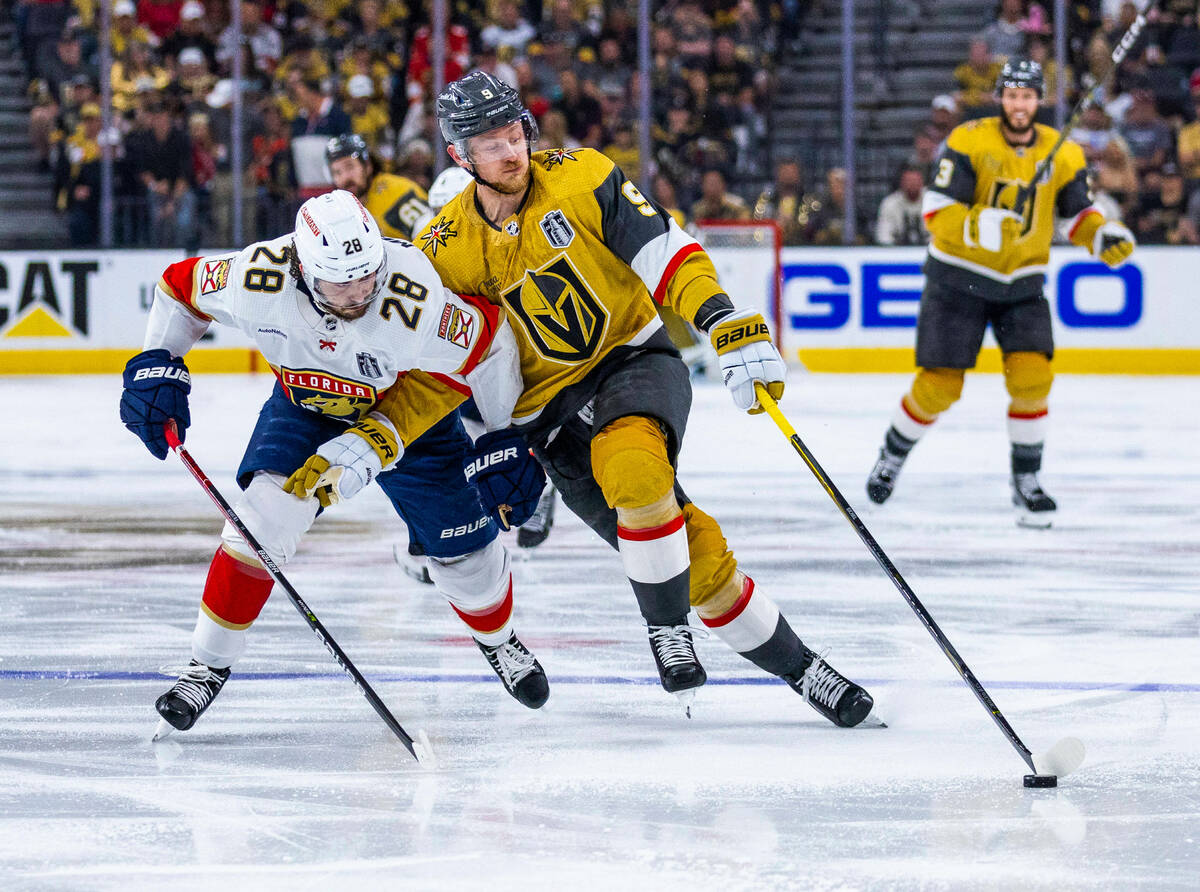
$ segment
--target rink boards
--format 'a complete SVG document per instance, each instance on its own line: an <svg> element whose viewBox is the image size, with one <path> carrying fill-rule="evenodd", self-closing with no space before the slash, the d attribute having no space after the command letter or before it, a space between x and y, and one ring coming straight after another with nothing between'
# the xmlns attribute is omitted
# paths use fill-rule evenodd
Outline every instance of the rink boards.
<svg viewBox="0 0 1200 892"><path fill-rule="evenodd" d="M789 361L819 372L902 372L912 370L916 311L923 282L923 248L788 248L782 254L782 294L777 307L771 260L734 248L711 250L726 287L738 304L759 307L778 324L782 350ZM155 283L168 264L183 257L182 251L68 251L60 252L0 252L0 374L114 373L139 349ZM1056 248L1046 271L1046 292L1055 321L1056 371L1069 373L1200 374L1200 306L1193 292L1200 279L1200 250L1164 247L1139 249L1130 262L1116 271L1094 261L1080 248ZM216 325L187 359L193 371L265 372L266 365L245 336ZM980 370L999 371L999 357L989 333Z"/></svg>

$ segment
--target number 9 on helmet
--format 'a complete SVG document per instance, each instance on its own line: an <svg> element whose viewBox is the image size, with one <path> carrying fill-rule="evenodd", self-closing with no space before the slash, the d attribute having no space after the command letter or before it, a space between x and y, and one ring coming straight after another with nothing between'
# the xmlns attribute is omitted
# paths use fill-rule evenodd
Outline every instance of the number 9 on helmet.
<svg viewBox="0 0 1200 892"><path fill-rule="evenodd" d="M293 241L302 279L316 302L331 313L364 307L374 299L384 278L385 255L382 237L377 224L354 195L344 190L337 190L306 200L297 214ZM330 304L320 288L322 283L338 286L364 279L374 273L375 285L358 302Z"/></svg>

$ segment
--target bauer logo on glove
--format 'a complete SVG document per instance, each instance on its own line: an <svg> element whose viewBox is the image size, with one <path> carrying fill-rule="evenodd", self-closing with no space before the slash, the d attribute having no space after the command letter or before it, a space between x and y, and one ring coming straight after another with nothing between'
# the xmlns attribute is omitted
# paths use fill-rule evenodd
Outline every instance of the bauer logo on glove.
<svg viewBox="0 0 1200 892"><path fill-rule="evenodd" d="M139 437L155 457L165 460L169 447L162 429L168 421L174 421L181 443L190 424L190 413L188 402L191 386L190 375L182 359L172 356L168 350L160 348L139 353L128 361L123 373L123 388L119 412L121 420L129 430Z"/></svg>
<svg viewBox="0 0 1200 892"><path fill-rule="evenodd" d="M515 446L493 451L485 455L481 455L467 463L464 468L465 480L470 481L480 472L490 467L499 465L507 461L515 461L518 457L518 450Z"/></svg>
<svg viewBox="0 0 1200 892"><path fill-rule="evenodd" d="M501 529L523 525L533 514L546 481L545 472L532 454L524 438L514 430L508 429L483 434L475 443L473 450L465 456L464 473L466 480L475 485L484 508Z"/></svg>
<svg viewBox="0 0 1200 892"><path fill-rule="evenodd" d="M760 315L757 320L751 320L729 329L722 329L718 335L714 330L714 348L720 353L742 342L748 343L756 341L770 340L770 333L765 321Z"/></svg>
<svg viewBox="0 0 1200 892"><path fill-rule="evenodd" d="M348 429L345 433L322 444L308 460L285 481L283 490L301 499L316 497L323 508L351 498L377 478L380 473L391 469L403 454L403 446L391 422L382 414L373 412Z"/></svg>
<svg viewBox="0 0 1200 892"><path fill-rule="evenodd" d="M709 331L711 342L718 355L724 383L738 408L753 414L763 412L753 386L757 382L761 382L776 401L783 395L786 366L771 340L769 329L761 313L746 309L733 311L716 322Z"/></svg>

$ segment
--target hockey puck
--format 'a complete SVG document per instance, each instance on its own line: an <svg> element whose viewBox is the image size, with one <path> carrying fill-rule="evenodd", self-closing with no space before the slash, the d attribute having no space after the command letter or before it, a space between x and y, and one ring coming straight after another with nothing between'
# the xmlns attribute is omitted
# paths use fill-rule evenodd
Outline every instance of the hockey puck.
<svg viewBox="0 0 1200 892"><path fill-rule="evenodd" d="M1045 775L1031 774L1024 776L1023 783L1026 788L1052 788L1057 787L1057 775Z"/></svg>

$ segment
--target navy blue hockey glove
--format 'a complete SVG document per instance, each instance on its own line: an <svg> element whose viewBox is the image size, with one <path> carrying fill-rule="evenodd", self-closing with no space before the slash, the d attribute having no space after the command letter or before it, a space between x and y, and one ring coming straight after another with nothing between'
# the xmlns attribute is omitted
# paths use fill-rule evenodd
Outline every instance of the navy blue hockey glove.
<svg viewBox="0 0 1200 892"><path fill-rule="evenodd" d="M477 487L483 506L502 529L520 526L532 516L546 482L546 474L531 452L523 437L511 429L484 434L476 441L473 449L468 451L464 467L466 479Z"/></svg>
<svg viewBox="0 0 1200 892"><path fill-rule="evenodd" d="M191 424L188 401L191 385L189 372L181 359L173 358L166 349L155 349L140 353L129 360L123 373L124 388L120 403L120 417L125 426L142 440L153 455L161 460L166 458L169 449L163 430L165 423L171 419L175 420L180 441L184 441L186 428Z"/></svg>

